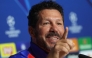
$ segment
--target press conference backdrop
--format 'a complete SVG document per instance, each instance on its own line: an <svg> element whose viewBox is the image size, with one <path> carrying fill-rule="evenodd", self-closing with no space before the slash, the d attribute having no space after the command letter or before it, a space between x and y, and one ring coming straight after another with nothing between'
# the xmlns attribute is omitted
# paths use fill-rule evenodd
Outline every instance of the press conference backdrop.
<svg viewBox="0 0 92 58"><path fill-rule="evenodd" d="M44 1L42 0L0 0L0 58L8 58L9 56L14 54L22 50L24 50L28 48L30 44L28 43L31 41L28 31L28 22L27 17L29 10L31 7L33 5L41 1ZM61 5L64 9L64 14L65 26L68 26L69 27L69 31L68 38L72 40L75 44L76 45L74 49L71 53L66 56L66 58L78 58L78 54L84 54L90 56L92 56L92 0L52 0L55 1Z"/></svg>

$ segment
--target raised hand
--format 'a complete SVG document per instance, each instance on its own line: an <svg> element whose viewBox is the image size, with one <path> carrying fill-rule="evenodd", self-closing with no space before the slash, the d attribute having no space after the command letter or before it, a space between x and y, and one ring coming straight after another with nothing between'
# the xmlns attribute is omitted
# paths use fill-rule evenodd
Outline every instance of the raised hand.
<svg viewBox="0 0 92 58"><path fill-rule="evenodd" d="M62 58L66 56L72 49L74 46L74 44L71 40L67 39L68 33L68 27L66 27L64 34L61 39L57 42L50 52L47 58Z"/></svg>

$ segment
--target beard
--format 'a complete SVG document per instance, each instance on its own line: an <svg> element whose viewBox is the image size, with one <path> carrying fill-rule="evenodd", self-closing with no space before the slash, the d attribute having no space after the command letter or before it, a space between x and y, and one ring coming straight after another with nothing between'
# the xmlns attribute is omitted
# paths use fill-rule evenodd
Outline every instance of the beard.
<svg viewBox="0 0 92 58"><path fill-rule="evenodd" d="M56 43L56 42L52 44L48 43L46 39L54 36L58 37L58 39L61 39L63 37L61 36L56 32L52 31L53 32L49 32L44 36L46 37L42 37L38 32L35 32L36 41L38 46L39 46L45 50L49 50L48 51L52 49Z"/></svg>

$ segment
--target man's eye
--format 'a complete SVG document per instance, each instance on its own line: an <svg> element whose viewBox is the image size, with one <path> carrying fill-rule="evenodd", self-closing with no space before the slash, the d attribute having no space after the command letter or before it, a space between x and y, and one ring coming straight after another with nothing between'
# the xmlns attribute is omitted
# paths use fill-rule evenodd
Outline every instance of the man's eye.
<svg viewBox="0 0 92 58"><path fill-rule="evenodd" d="M62 25L62 23L57 23L58 25Z"/></svg>
<svg viewBox="0 0 92 58"><path fill-rule="evenodd" d="M47 23L43 23L43 25L45 25L49 24L48 21Z"/></svg>

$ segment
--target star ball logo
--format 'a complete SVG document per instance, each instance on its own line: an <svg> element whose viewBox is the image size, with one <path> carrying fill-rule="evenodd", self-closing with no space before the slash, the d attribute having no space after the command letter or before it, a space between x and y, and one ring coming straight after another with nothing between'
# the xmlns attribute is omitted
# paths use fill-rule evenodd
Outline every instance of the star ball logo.
<svg viewBox="0 0 92 58"><path fill-rule="evenodd" d="M92 0L87 0L90 5L92 6Z"/></svg>

